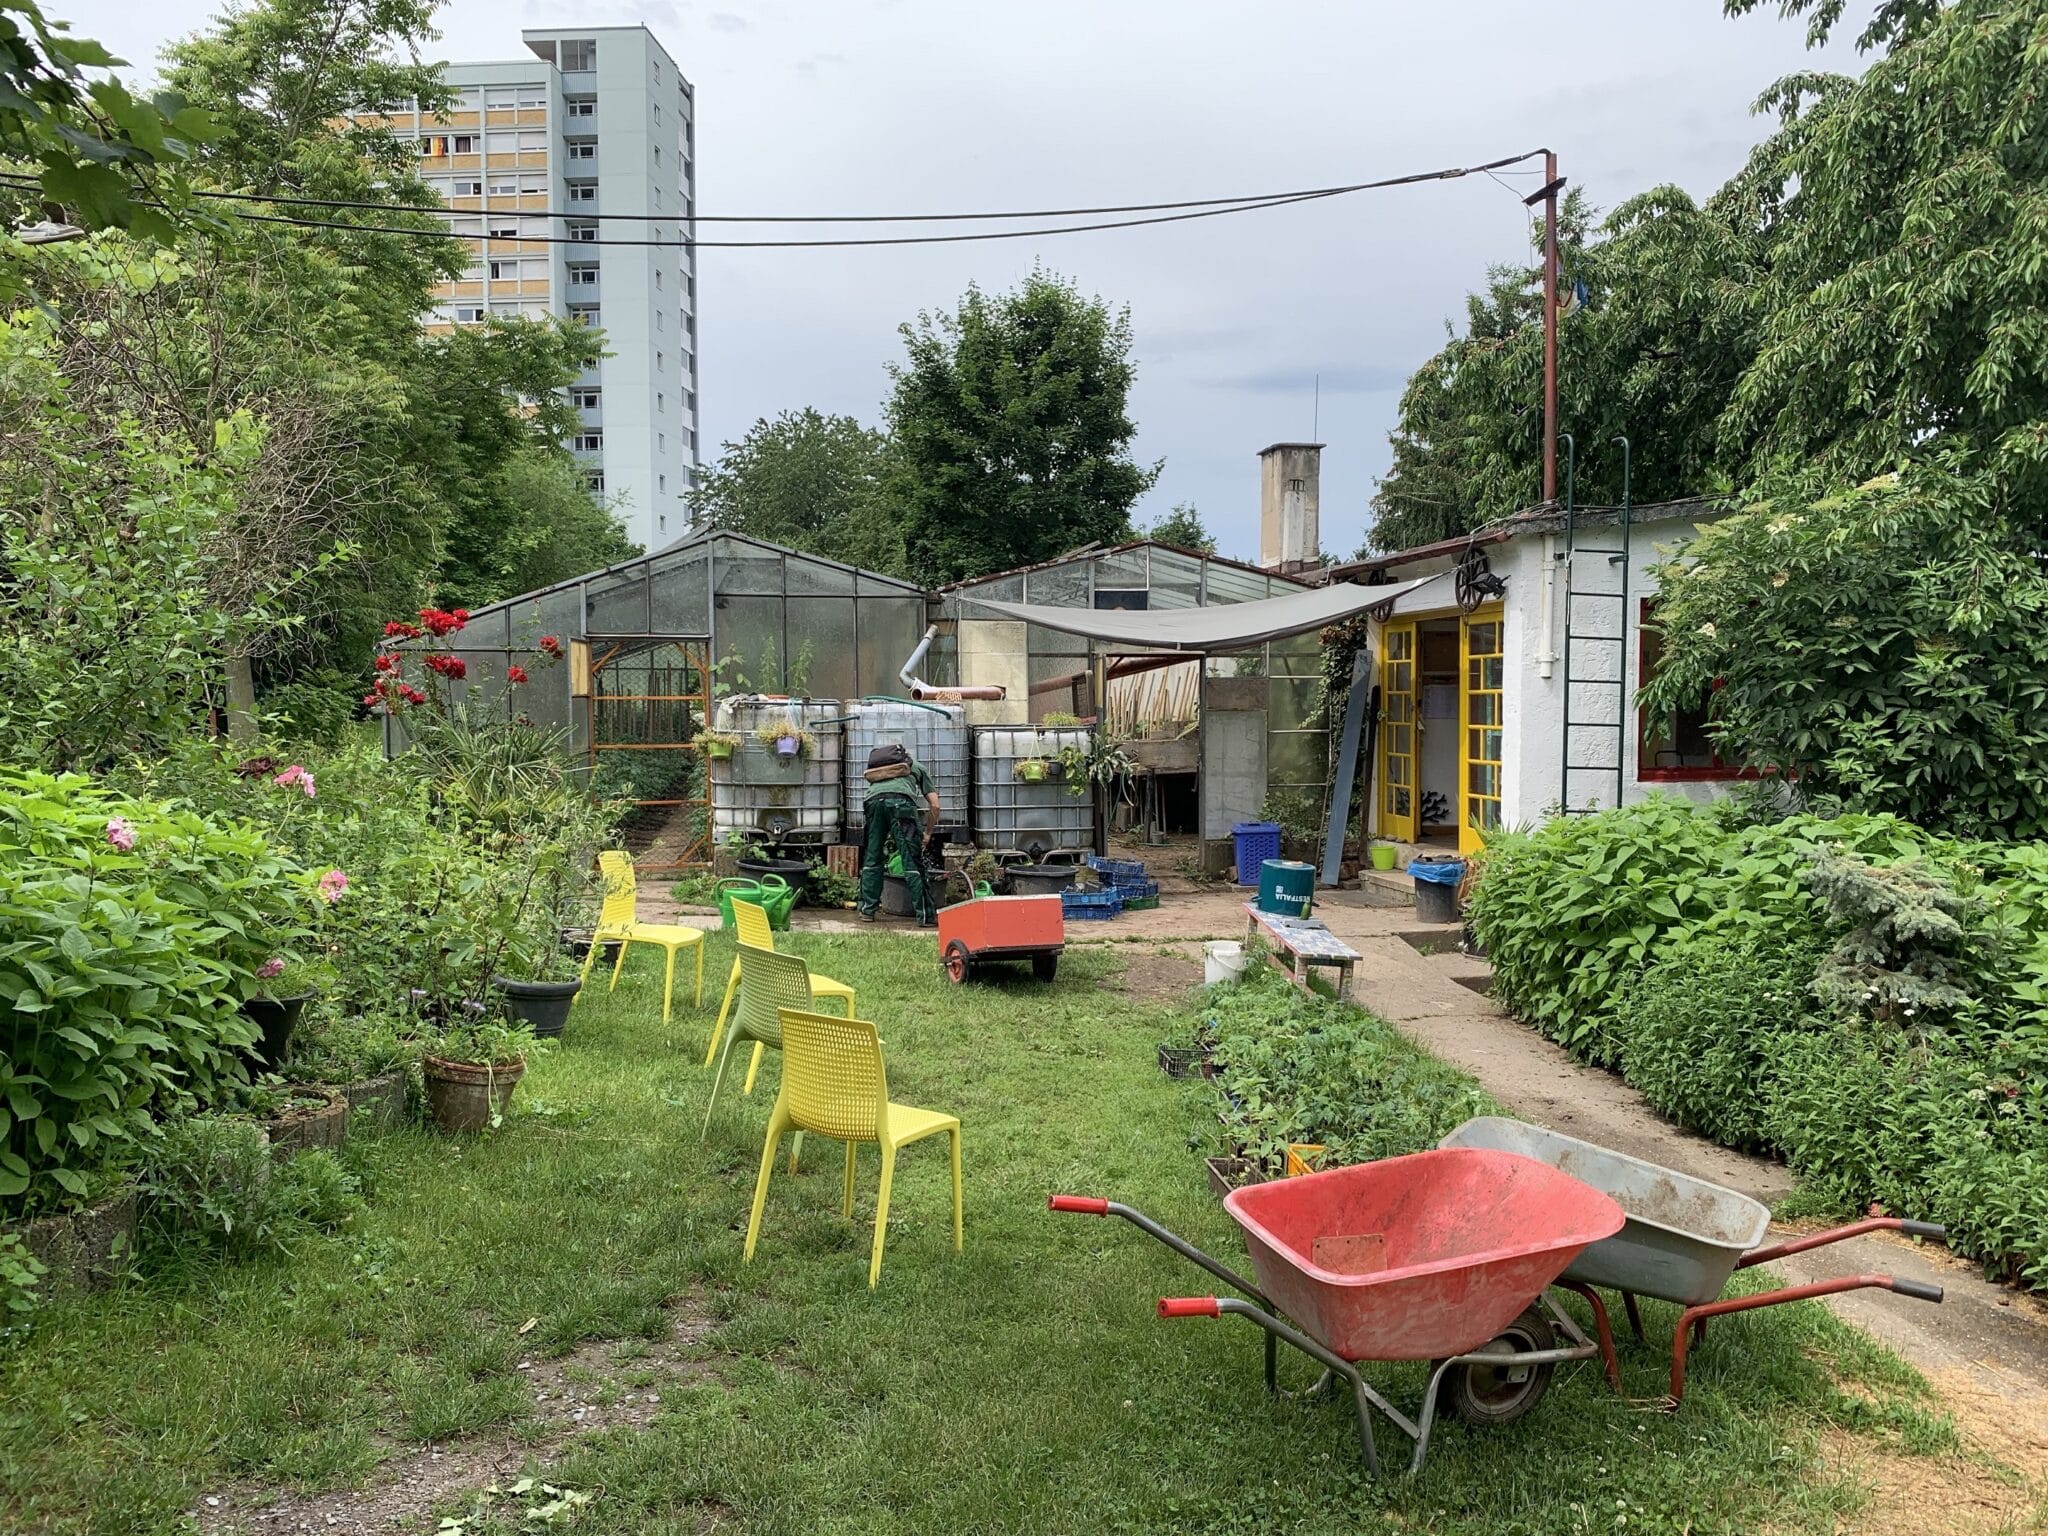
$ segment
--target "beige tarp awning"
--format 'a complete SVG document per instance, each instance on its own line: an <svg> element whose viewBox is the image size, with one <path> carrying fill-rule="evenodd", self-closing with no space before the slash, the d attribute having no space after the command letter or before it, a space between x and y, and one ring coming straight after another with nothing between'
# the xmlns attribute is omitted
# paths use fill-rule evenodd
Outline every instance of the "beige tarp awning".
<svg viewBox="0 0 2048 1536"><path fill-rule="evenodd" d="M1277 597L1203 607L1141 610L1072 608L961 597L964 618L976 618L980 610L1122 647L1201 654L1243 650L1266 641L1316 630L1387 603L1435 578L1425 577L1413 581L1376 586L1342 584L1306 589Z"/></svg>

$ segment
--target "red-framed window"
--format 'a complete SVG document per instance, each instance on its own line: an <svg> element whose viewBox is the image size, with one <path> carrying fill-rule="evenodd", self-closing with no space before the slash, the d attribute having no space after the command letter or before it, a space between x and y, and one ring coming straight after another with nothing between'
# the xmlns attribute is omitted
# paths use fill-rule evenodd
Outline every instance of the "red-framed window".
<svg viewBox="0 0 2048 1536"><path fill-rule="evenodd" d="M1695 707L1678 711L1668 730L1655 730L1647 711L1638 711L1638 781L1643 782L1705 782L1757 778L1755 770L1724 762L1714 749L1707 727L1709 718L1708 698L1701 698ZM1645 597L1639 602L1639 685L1646 684L1655 676L1661 653L1661 635L1649 626L1656 600Z"/></svg>

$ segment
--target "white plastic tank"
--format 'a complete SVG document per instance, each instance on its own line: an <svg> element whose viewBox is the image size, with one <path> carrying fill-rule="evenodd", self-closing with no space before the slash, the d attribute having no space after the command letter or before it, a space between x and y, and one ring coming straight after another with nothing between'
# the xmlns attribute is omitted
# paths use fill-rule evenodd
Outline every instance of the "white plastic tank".
<svg viewBox="0 0 2048 1536"><path fill-rule="evenodd" d="M713 839L722 845L735 831L773 842L838 843L843 827L844 708L838 699L796 699L751 695L721 699L714 713L714 730L740 738L731 757L710 760ZM783 758L755 733L792 721L812 738L809 748L794 758Z"/></svg>
<svg viewBox="0 0 2048 1536"><path fill-rule="evenodd" d="M1022 852L1036 859L1061 851L1080 853L1093 850L1093 786L1083 781L1078 794L1058 766L1061 750L1077 747L1084 757L1092 750L1092 732L1085 728L1046 729L1037 727L993 726L973 730L974 783L971 828L974 843L985 850ZM1020 764L1047 764L1043 777L1020 777Z"/></svg>
<svg viewBox="0 0 2048 1536"><path fill-rule="evenodd" d="M857 842L864 829L865 771L869 752L877 746L890 743L902 744L933 776L941 801L941 826L964 828L968 825L969 791L969 737L963 707L872 696L846 705L844 792L845 824L849 837Z"/></svg>

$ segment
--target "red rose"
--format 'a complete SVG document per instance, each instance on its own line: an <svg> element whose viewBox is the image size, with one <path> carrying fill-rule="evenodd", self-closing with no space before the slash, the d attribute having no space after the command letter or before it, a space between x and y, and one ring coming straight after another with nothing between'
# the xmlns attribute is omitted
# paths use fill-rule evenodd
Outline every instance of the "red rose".
<svg viewBox="0 0 2048 1536"><path fill-rule="evenodd" d="M538 648L546 655L557 660L561 659L564 653L562 644L558 637L553 635L542 635L538 642Z"/></svg>
<svg viewBox="0 0 2048 1536"><path fill-rule="evenodd" d="M394 653L382 653L375 657L372 668L378 673L389 673L396 672L399 667L399 659Z"/></svg>
<svg viewBox="0 0 2048 1536"><path fill-rule="evenodd" d="M409 704L416 705L426 704L427 700L426 695L410 685L402 685L400 690L402 698Z"/></svg>
<svg viewBox="0 0 2048 1536"><path fill-rule="evenodd" d="M511 664L507 666L505 675L508 682L515 685L524 684L529 681L529 675L524 668L516 664Z"/></svg>
<svg viewBox="0 0 2048 1536"><path fill-rule="evenodd" d="M437 653L426 657L426 664L429 669L452 680L462 680L466 674L466 663L460 657Z"/></svg>
<svg viewBox="0 0 2048 1536"><path fill-rule="evenodd" d="M374 708L383 701L380 694L373 692L364 696L362 702L365 708Z"/></svg>
<svg viewBox="0 0 2048 1536"><path fill-rule="evenodd" d="M444 637L460 630L465 626L468 616L467 610L446 611L432 608L426 608L419 611L420 618L428 631L436 637Z"/></svg>
<svg viewBox="0 0 2048 1536"><path fill-rule="evenodd" d="M416 626L402 621L392 621L385 625L384 632L387 638L397 637L418 638L423 634L422 630Z"/></svg>

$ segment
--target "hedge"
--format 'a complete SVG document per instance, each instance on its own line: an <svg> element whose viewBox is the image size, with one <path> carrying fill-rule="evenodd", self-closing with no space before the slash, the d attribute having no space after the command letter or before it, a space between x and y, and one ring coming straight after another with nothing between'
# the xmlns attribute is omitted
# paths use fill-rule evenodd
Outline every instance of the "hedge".
<svg viewBox="0 0 2048 1536"><path fill-rule="evenodd" d="M1496 997L1581 1059L1621 1071L1662 1113L1725 1144L1781 1155L1823 1205L1848 1211L1876 1201L1896 1213L1945 1223L1953 1246L2004 1278L2048 1290L2048 849L1950 841L1889 817L1749 819L1732 803L1700 808L1656 796L1639 804L1503 837L1486 851L1469 918L1494 967Z"/></svg>

